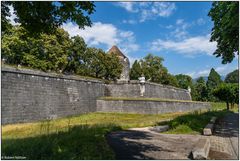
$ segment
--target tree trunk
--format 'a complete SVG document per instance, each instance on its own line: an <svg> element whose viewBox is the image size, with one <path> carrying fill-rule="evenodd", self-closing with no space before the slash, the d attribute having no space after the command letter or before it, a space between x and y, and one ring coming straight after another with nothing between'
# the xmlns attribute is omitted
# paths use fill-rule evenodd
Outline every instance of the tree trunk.
<svg viewBox="0 0 240 161"><path fill-rule="evenodd" d="M235 108L234 107L234 103L231 103L231 109Z"/></svg>
<svg viewBox="0 0 240 161"><path fill-rule="evenodd" d="M229 110L229 102L226 102L227 106L227 110Z"/></svg>

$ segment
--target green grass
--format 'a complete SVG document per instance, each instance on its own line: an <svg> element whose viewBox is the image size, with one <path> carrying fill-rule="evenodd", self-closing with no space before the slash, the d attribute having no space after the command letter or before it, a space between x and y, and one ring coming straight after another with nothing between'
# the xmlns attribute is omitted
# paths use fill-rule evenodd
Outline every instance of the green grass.
<svg viewBox="0 0 240 161"><path fill-rule="evenodd" d="M211 109L209 110L196 111L189 113L188 114L179 116L170 121L162 123L159 123L159 125L166 124L170 126L170 130L164 133L171 134L200 134L202 133L205 126L209 123L210 119L214 116L218 118L224 117L227 113L234 112L237 110L237 106L229 111L226 110L226 106L225 103L221 103L217 102L218 103L212 102L211 105Z"/></svg>
<svg viewBox="0 0 240 161"><path fill-rule="evenodd" d="M108 101L115 100L113 101L118 100L133 101L150 101L165 102L188 102L195 103L193 102L199 103L200 101L184 100L179 100L169 99L155 98L151 98L135 97L101 97L98 99L103 100L110 100Z"/></svg>
<svg viewBox="0 0 240 161"><path fill-rule="evenodd" d="M94 159L114 159L114 154L106 142L105 136L108 132L125 129L133 127L138 127L151 126L162 120L171 119L184 114L185 113L176 113L156 115L136 114L103 113L92 113L48 121L44 121L33 123L28 123L8 125L2 126L2 156L21 156L26 157L26 159Z"/></svg>
<svg viewBox="0 0 240 161"><path fill-rule="evenodd" d="M172 121L167 122L172 129L166 133L176 133L199 134L202 129L212 116L222 116L228 112L224 110L226 105L222 103L211 103L212 107L211 111L203 110L199 112L183 113L174 113L150 115L146 114L134 114L112 113L92 113L68 117L52 120L43 121L32 123L27 123L8 125L2 126L2 156L22 156L27 158L25 159L79 159L77 160L86 159L115 159L114 153L107 143L105 136L110 132L118 130L122 130L135 127L143 127L156 125L163 121L171 119Z"/></svg>

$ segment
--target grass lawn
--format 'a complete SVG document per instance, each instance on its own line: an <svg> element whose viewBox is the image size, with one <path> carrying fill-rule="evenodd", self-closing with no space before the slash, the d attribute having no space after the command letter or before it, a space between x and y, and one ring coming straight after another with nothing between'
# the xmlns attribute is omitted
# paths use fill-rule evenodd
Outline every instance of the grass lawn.
<svg viewBox="0 0 240 161"><path fill-rule="evenodd" d="M2 126L2 157L6 156L10 157L17 156L27 157L24 159L79 159L77 160L86 159L114 159L115 157L113 152L105 139L106 134L112 131L125 129L135 127L153 126L164 120L172 119L174 120L168 122L172 129L169 133L198 133L212 115L221 115L227 112L221 110L225 108L225 104L219 104L213 103L211 108L215 111L210 111L205 114L204 111L192 113L182 113L160 114L156 115L132 114L106 113L93 113L69 117L48 121L44 121L33 123L28 123L8 125ZM216 110L220 109L220 111Z"/></svg>
<svg viewBox="0 0 240 161"><path fill-rule="evenodd" d="M114 154L108 145L105 139L105 136L108 132L125 129L132 127L141 127L153 125L162 120L172 119L185 113L177 113L153 115L135 114L100 113L92 113L69 117L48 121L44 121L33 123L28 123L8 125L2 126L2 156L21 156L26 157L26 159L98 159L114 159Z"/></svg>
<svg viewBox="0 0 240 161"><path fill-rule="evenodd" d="M166 122L159 123L158 125L162 125L165 124L169 125L170 128L171 129L166 132L163 133L172 134L202 134L204 127L209 123L210 119L214 116L218 118L224 117L227 113L234 112L238 111L238 108L236 104L235 107L229 111L226 110L226 104L224 103L214 102L210 104L212 106L211 110L196 111L183 115L177 117L170 121Z"/></svg>

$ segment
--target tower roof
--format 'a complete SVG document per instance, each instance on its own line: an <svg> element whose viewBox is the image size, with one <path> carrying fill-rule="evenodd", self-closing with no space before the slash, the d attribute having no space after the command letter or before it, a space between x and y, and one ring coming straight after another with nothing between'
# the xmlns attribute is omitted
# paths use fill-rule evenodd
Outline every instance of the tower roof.
<svg viewBox="0 0 240 161"><path fill-rule="evenodd" d="M111 54L111 53L116 55L119 56L126 58L126 57L119 49L115 44L113 47L112 45L112 48L107 52Z"/></svg>

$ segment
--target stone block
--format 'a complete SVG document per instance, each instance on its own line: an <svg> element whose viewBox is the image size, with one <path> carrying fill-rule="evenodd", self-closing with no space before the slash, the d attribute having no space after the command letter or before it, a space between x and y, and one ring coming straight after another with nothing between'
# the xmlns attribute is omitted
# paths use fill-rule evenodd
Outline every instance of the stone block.
<svg viewBox="0 0 240 161"><path fill-rule="evenodd" d="M214 124L210 123L208 124L207 124L203 131L203 135L207 136L212 135L212 131L213 131Z"/></svg>
<svg viewBox="0 0 240 161"><path fill-rule="evenodd" d="M158 132L164 132L168 130L169 128L169 126L168 125L165 125L161 126L155 126L149 129L150 130Z"/></svg>
<svg viewBox="0 0 240 161"><path fill-rule="evenodd" d="M207 159L209 153L210 147L210 142L209 138L201 138L196 144L192 151L192 155L194 160L202 160Z"/></svg>

